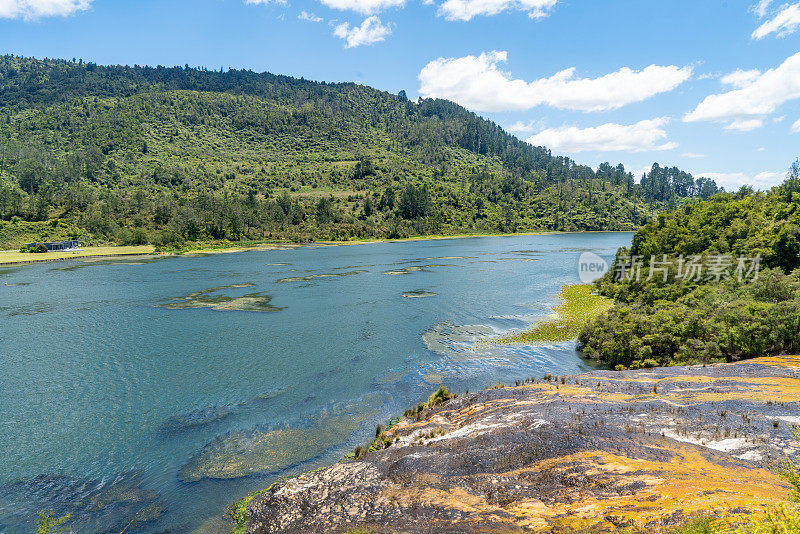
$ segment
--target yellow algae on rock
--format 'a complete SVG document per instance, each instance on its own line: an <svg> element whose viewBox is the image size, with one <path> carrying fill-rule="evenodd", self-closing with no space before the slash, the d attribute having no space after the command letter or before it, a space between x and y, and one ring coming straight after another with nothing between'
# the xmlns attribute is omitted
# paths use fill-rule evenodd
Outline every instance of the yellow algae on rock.
<svg viewBox="0 0 800 534"><path fill-rule="evenodd" d="M306 475L301 483L289 480L255 498L249 506L252 533L337 532L367 526L377 534L398 532L423 533L544 532L588 529L592 532L665 532L699 514L710 514L733 524L764 513L767 508L786 499L790 487L771 469L777 460L798 449L788 425L800 417L800 357L774 357L730 364L617 372L602 371L482 391L417 411L383 434L389 447L368 454L361 460Z"/></svg>

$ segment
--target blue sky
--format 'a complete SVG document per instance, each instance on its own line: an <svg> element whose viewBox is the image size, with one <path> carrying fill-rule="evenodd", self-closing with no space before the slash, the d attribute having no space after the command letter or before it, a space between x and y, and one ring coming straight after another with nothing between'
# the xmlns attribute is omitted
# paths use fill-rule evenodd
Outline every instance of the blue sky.
<svg viewBox="0 0 800 534"><path fill-rule="evenodd" d="M762 188L777 184L800 151L800 37L800 2L711 0L379 0L0 0L0 52L39 57L78 58L103 64L181 65L246 68L327 81L355 81L393 92L405 89L410 97L433 96L453 99L530 141L594 166L604 161L621 162L638 174L655 161L712 177L730 189L747 182Z"/></svg>

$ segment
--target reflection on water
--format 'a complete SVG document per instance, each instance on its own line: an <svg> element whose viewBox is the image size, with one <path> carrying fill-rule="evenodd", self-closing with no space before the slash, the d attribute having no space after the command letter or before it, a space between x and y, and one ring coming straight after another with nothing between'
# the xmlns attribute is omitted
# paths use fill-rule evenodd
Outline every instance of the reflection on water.
<svg viewBox="0 0 800 534"><path fill-rule="evenodd" d="M0 532L13 534L34 532L36 510L52 509L55 515L74 514L70 526L77 532L143 532L224 532L232 526L221 519L227 506L251 491L265 487L277 478L331 463L374 436L374 428L424 399L441 383L456 392L552 373L569 374L590 368L575 354L574 342L542 347L499 347L480 343L484 338L520 328L552 312L561 285L577 282L577 257L586 248L608 258L630 241L631 234L590 234L444 240L262 251L193 257L68 261L58 267L35 265L1 270L2 356L0 366ZM218 313L224 310L282 313Z"/></svg>

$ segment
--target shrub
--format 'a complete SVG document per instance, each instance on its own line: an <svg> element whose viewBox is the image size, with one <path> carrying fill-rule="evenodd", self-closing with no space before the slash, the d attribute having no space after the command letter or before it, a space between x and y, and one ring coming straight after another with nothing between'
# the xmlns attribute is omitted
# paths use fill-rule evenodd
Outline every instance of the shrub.
<svg viewBox="0 0 800 534"><path fill-rule="evenodd" d="M703 518L698 518L690 521L685 525L669 532L671 534L717 534L721 532L714 527L710 518L705 517Z"/></svg>
<svg viewBox="0 0 800 534"><path fill-rule="evenodd" d="M800 509L796 506L782 504L767 511L766 515L762 518L753 521L747 525L739 529L735 534L795 534L800 532Z"/></svg>
<svg viewBox="0 0 800 534"><path fill-rule="evenodd" d="M158 248L176 248L181 246L184 242L183 238L176 232L170 229L164 229L154 237L153 244Z"/></svg>
<svg viewBox="0 0 800 534"><path fill-rule="evenodd" d="M800 461L789 458L787 458L777 467L777 472L792 486L793 490L789 497L789 500L795 503L800 503ZM794 427L791 432L796 441L800 442L800 428Z"/></svg>
<svg viewBox="0 0 800 534"><path fill-rule="evenodd" d="M427 405L430 409L452 399L455 398L455 395L451 394L445 386L441 386L440 388L429 397Z"/></svg>

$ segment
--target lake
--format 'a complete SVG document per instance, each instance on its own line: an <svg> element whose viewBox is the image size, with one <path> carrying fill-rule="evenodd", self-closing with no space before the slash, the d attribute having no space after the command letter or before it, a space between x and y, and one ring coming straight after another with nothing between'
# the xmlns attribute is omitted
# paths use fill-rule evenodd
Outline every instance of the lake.
<svg viewBox="0 0 800 534"><path fill-rule="evenodd" d="M228 504L280 477L329 464L374 437L375 427L424 399L442 384L456 393L538 376L582 372L592 367L577 355L574 342L540 347L498 347L479 343L482 338L519 329L551 313L562 284L578 283L577 258L587 250L611 260L618 247L630 244L631 233L594 233L417 241L328 247L317 246L202 256L91 259L0 268L0 532L33 532L38 510L72 514L71 527L84 532L220 532L233 527L222 518Z"/></svg>

